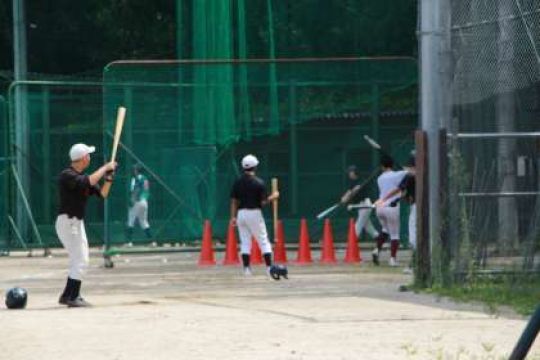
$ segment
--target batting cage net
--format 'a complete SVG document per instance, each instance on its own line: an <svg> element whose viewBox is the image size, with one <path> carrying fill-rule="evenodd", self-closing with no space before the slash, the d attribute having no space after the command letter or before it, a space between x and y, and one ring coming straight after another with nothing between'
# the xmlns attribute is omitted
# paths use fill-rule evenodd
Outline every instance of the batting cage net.
<svg viewBox="0 0 540 360"><path fill-rule="evenodd" d="M443 221L442 252L435 265L435 275L439 280L464 279L475 272L517 272L540 270L538 262L540 235L540 164L538 155L540 150L540 54L540 9L535 1L512 0L486 1L452 0L451 5L450 46L447 56L449 67L448 74L452 115L446 125L448 162L444 167L446 183Z"/></svg>
<svg viewBox="0 0 540 360"><path fill-rule="evenodd" d="M8 210L8 204L6 200L8 197L8 179L7 175L8 169L8 160L7 156L8 152L8 133L7 129L8 121L7 103L4 97L0 96L0 137L1 141L0 150L0 196L5 200L0 201L0 255L8 250L8 216L7 218Z"/></svg>
<svg viewBox="0 0 540 360"><path fill-rule="evenodd" d="M127 113L117 159L120 165L106 207L94 200L89 204L87 226L90 242L97 246L107 239L109 245L183 242L200 239L204 219L211 220L215 237L225 237L229 216L230 187L240 172L240 158L250 152L260 159L259 175L269 183L271 177L278 177L280 191L279 216L284 222L287 241L296 241L301 217L308 219L313 238L318 240L323 224L315 220L315 214L337 202L346 188L346 167L351 164L358 165L361 176L367 176L378 166L379 156L362 138L366 134L378 140L403 164L414 144L413 134L417 116L417 62L409 58L346 58L309 60L123 61L113 62L104 69L102 81L94 83L44 82L15 83L10 90L9 106L14 106L17 89L24 90L28 104L26 138L10 136L11 152L15 159L9 176L11 207L8 212L14 216L16 227L28 246L59 246L53 227L57 204L57 175L68 163L67 154L72 143L83 142L97 146L93 168L109 157L118 106L126 106ZM148 219L151 229L150 238L136 224L133 234L126 233L129 209L139 195L132 192L132 170L136 164L148 182ZM337 241L346 241L347 219L356 215L341 209L332 218ZM366 194L376 198L375 187L372 183ZM23 195L27 198L31 215L24 207ZM19 247L18 243L11 241L9 247Z"/></svg>

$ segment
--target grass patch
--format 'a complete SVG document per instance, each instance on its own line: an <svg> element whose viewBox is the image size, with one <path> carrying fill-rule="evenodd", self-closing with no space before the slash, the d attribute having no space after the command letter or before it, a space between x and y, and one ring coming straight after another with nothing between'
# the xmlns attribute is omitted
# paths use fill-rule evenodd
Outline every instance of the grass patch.
<svg viewBox="0 0 540 360"><path fill-rule="evenodd" d="M447 297L461 302L478 301L486 304L492 312L496 312L499 306L509 306L521 315L529 315L533 313L536 307L540 305L540 276L527 276L523 277L507 276L499 276L487 278L483 277L474 279L463 285L456 285L444 288L436 286L426 290L429 293Z"/></svg>

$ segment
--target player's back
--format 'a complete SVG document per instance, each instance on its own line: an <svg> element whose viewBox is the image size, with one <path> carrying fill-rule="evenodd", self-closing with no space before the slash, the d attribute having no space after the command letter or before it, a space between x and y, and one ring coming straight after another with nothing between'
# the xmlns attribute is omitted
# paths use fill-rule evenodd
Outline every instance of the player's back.
<svg viewBox="0 0 540 360"><path fill-rule="evenodd" d="M402 180L407 173L406 171L386 171L379 176L377 180L379 191L379 198L383 198L392 191L396 189L399 185ZM400 197L399 193L387 201L388 204Z"/></svg>
<svg viewBox="0 0 540 360"><path fill-rule="evenodd" d="M231 197L239 200L239 209L256 209L262 207L262 202L265 196L266 190L264 183L261 179L253 175L244 174L234 183Z"/></svg>

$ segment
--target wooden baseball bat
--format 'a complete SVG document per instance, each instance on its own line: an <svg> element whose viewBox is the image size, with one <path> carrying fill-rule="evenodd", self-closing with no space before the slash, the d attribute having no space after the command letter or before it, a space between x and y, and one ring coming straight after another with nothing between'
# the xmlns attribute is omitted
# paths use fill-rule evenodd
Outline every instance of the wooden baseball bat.
<svg viewBox="0 0 540 360"><path fill-rule="evenodd" d="M119 107L117 113L116 125L114 134L113 143L112 153L111 158L111 162L115 161L116 159L117 151L124 123L124 121L126 113L126 108L124 107Z"/></svg>
<svg viewBox="0 0 540 360"><path fill-rule="evenodd" d="M114 136L113 141L113 145L111 157L111 162L114 162L116 159L117 151L122 131L126 112L126 107L119 107L117 113L117 117ZM112 186L112 182L105 182L101 190L101 195L102 193L103 198L107 198L109 194L111 186Z"/></svg>
<svg viewBox="0 0 540 360"><path fill-rule="evenodd" d="M274 238L277 242L278 221L278 201L277 199L273 201L273 220L274 234ZM278 179L276 178L272 178L271 182L272 192L273 193L278 191Z"/></svg>

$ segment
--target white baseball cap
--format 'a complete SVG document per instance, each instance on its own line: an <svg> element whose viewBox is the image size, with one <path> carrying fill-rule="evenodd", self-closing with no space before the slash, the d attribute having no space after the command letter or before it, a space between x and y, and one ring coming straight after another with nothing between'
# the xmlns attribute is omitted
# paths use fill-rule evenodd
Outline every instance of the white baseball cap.
<svg viewBox="0 0 540 360"><path fill-rule="evenodd" d="M95 147L93 146L89 146L85 144L81 143L79 143L72 146L69 152L70 160L74 161L78 160L91 153L95 153Z"/></svg>
<svg viewBox="0 0 540 360"><path fill-rule="evenodd" d="M248 154L242 159L241 164L243 169L248 169L255 168L259 163L258 159L253 155L252 154Z"/></svg>

